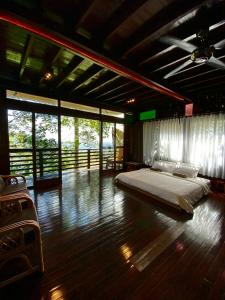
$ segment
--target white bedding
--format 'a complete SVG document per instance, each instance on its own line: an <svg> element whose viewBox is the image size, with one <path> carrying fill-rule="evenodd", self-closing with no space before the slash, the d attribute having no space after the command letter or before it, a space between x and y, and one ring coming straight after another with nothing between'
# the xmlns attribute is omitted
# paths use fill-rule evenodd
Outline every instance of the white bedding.
<svg viewBox="0 0 225 300"><path fill-rule="evenodd" d="M116 176L116 180L134 187L149 193L178 206L183 209L187 212L193 214L193 205L205 195L209 193L209 185L210 181L206 179L198 177L194 178L183 178L175 176L170 173L153 171L147 168L129 172L121 173Z"/></svg>

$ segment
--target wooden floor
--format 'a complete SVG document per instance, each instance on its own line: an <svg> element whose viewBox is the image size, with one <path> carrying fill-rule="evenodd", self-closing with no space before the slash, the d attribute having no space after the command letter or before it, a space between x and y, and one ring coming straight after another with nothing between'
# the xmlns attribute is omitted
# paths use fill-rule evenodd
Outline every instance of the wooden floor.
<svg viewBox="0 0 225 300"><path fill-rule="evenodd" d="M146 299L156 300L161 299L171 300L182 299L213 299L217 300L224 299L225 289L225 194L211 195L197 207L193 218L165 206L150 202L143 196L117 188L114 184L113 175L100 178L98 171L84 172L64 177L62 190L53 190L33 195L36 204L42 231L46 270L43 278L35 275L22 280L2 290L0 296L0 300L19 299L45 300L68 299ZM138 270L134 263L135 259L139 259L138 255L150 250L153 244L171 237L171 241L162 249L149 259L143 269Z"/></svg>

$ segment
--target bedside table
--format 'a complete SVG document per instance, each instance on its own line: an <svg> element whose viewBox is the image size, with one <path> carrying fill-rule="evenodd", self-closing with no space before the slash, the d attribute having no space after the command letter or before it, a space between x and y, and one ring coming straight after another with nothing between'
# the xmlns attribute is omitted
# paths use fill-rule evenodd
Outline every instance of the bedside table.
<svg viewBox="0 0 225 300"><path fill-rule="evenodd" d="M128 171L132 171L140 169L143 165L142 163L130 161L131 162L126 162L124 163L125 167L125 170Z"/></svg>

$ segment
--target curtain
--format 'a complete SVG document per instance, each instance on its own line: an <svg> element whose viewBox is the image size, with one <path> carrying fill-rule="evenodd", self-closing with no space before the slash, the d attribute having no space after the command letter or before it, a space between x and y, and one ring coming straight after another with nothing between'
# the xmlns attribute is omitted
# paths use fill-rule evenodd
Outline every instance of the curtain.
<svg viewBox="0 0 225 300"><path fill-rule="evenodd" d="M143 151L144 163L148 165L152 165L155 159L159 159L175 161L183 159L182 158L183 134L183 124L182 120L178 119L168 119L170 120L161 121L145 122L143 128Z"/></svg>
<svg viewBox="0 0 225 300"><path fill-rule="evenodd" d="M181 161L195 165L200 167L200 173L212 177L225 178L225 115L221 113L221 114L215 114L188 118L163 120L144 123L143 130L143 155L145 164L150 165L157 159L176 161Z"/></svg>
<svg viewBox="0 0 225 300"><path fill-rule="evenodd" d="M158 159L157 151L158 147L159 137L159 128L160 122L158 121L154 121L150 122L144 122L143 127L143 160L146 165L152 165L155 159Z"/></svg>
<svg viewBox="0 0 225 300"><path fill-rule="evenodd" d="M158 146L159 159L173 161L180 161L182 160L183 138L183 124L182 120L178 119L170 119L162 121L160 121L159 136L159 148Z"/></svg>
<svg viewBox="0 0 225 300"><path fill-rule="evenodd" d="M211 115L194 117L186 119L186 132L185 137L186 151L184 152L183 161L196 165L200 167L200 173L212 177L216 177L225 178L225 114L220 114L218 115Z"/></svg>

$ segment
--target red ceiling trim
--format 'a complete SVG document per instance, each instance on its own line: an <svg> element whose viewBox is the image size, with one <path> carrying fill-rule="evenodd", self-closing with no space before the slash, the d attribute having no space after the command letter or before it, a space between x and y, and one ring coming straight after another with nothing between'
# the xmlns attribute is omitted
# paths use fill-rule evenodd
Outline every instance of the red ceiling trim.
<svg viewBox="0 0 225 300"><path fill-rule="evenodd" d="M116 63L111 60L100 55L78 43L67 38L57 33L51 31L45 28L26 20L24 20L17 16L5 11L0 11L0 20L7 22L23 29L31 33L48 40L60 46L70 50L83 57L87 58L91 60L97 64L107 68L121 75L139 83L140 84L148 87L161 93L181 101L185 100L185 97L141 75L121 65Z"/></svg>

